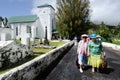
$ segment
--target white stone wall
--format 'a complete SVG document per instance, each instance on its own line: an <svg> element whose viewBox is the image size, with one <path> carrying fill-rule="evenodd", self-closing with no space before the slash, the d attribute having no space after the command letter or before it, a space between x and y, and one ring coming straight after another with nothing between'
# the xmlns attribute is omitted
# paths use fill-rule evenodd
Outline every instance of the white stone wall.
<svg viewBox="0 0 120 80"><path fill-rule="evenodd" d="M54 22L54 28L56 28L55 24L56 26L55 21L55 11L50 7L44 7L40 8L36 8L38 9L38 13L36 13L40 19L41 25L41 26L44 30L41 32L44 33L43 36L44 34L43 39L45 36L45 28L47 25L47 29L48 39L51 40L52 36L52 19L54 19L53 22L54 20L53 24Z"/></svg>
<svg viewBox="0 0 120 80"><path fill-rule="evenodd" d="M36 25L36 32L37 38L41 38L40 39L44 38L44 29L41 24L40 19L38 19L38 21L37 19L35 23Z"/></svg>
<svg viewBox="0 0 120 80"><path fill-rule="evenodd" d="M2 41L6 41L6 33L2 33L0 34L1 40Z"/></svg>
<svg viewBox="0 0 120 80"><path fill-rule="evenodd" d="M13 40L16 39L16 32L14 24L9 24L11 25L11 29L13 29L12 34L12 36L11 36Z"/></svg>
<svg viewBox="0 0 120 80"><path fill-rule="evenodd" d="M0 80L4 80L2 79L7 80L34 80L37 76L41 77L45 75L43 74L47 74L46 71L48 72L50 70L47 70L48 69L51 67L50 65L55 65L56 61L58 64L58 58L59 60L61 56L62 58L73 45L73 42L68 42L70 43L67 43L64 45L51 51L36 58L16 68L11 70L11 71L8 72L0 75Z"/></svg>
<svg viewBox="0 0 120 80"><path fill-rule="evenodd" d="M16 63L17 62L22 60L29 56L32 56L33 54L32 50L27 48L29 47L28 46L16 44L13 42L10 43L6 46L0 48L0 68L6 67Z"/></svg>
<svg viewBox="0 0 120 80"><path fill-rule="evenodd" d="M7 28L0 28L0 41L7 41L12 39L12 31L14 30Z"/></svg>
<svg viewBox="0 0 120 80"><path fill-rule="evenodd" d="M115 50L120 50L120 46L115 44L110 43L102 42L102 45L106 47L110 47Z"/></svg>
<svg viewBox="0 0 120 80"><path fill-rule="evenodd" d="M17 39L24 38L28 38L30 36L30 39L33 41L36 36L37 38L36 32L36 28L38 24L39 26L39 23L36 24L36 22L33 22L29 23L17 23L11 24L11 26L14 31L12 33L12 38L15 39L16 38ZM31 36L27 33L27 26L30 26L31 28ZM18 27L18 35L16 35L16 27ZM38 32L39 32L39 31L38 30Z"/></svg>

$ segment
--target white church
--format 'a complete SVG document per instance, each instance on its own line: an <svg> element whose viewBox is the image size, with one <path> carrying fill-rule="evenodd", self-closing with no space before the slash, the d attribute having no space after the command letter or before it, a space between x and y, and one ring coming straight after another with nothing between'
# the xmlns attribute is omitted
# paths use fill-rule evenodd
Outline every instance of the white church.
<svg viewBox="0 0 120 80"><path fill-rule="evenodd" d="M47 4L39 6L37 6L37 11L35 15L19 16L10 17L8 20L9 24L10 24L11 28L13 31L12 30L12 35L11 37L16 39L20 39L24 41L22 41L24 45L24 43L27 43L23 40L25 39L23 38L30 37L30 39L32 42L35 38L44 39L45 35L45 27L47 27L47 36L48 40L51 40L52 36L52 35L56 29L55 14L55 10L51 5Z"/></svg>

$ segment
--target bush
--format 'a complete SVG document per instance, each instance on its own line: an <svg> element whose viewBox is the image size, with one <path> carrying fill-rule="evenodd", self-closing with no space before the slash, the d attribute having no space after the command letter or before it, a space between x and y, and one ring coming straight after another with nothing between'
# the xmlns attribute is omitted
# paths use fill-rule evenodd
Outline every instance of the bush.
<svg viewBox="0 0 120 80"><path fill-rule="evenodd" d="M110 38L106 38L106 42L112 43L112 39Z"/></svg>

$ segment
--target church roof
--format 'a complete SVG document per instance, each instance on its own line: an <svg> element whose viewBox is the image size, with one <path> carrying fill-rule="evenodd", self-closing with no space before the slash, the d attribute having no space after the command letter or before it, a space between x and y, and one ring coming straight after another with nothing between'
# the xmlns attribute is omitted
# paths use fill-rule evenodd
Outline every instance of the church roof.
<svg viewBox="0 0 120 80"><path fill-rule="evenodd" d="M54 10L56 9L52 8L54 7L48 4L43 4L45 5L37 6L39 8L46 7L50 7Z"/></svg>
<svg viewBox="0 0 120 80"><path fill-rule="evenodd" d="M16 23L25 22L23 23L28 22L33 22L37 20L38 19L37 15L28 15L26 16L14 16L9 18L8 21L10 23Z"/></svg>

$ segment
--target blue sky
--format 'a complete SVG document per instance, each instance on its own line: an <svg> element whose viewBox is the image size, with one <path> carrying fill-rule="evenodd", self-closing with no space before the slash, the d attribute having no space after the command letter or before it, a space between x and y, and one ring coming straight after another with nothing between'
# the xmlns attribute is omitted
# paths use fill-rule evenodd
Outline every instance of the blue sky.
<svg viewBox="0 0 120 80"><path fill-rule="evenodd" d="M1 0L0 3L0 16L5 17L18 16L23 15L27 15L31 14L32 4L32 0Z"/></svg>
<svg viewBox="0 0 120 80"><path fill-rule="evenodd" d="M91 21L95 22L96 23L101 23L103 21L107 24L114 25L118 25L120 22L120 9L119 11L120 7L119 9L120 4L120 0L104 0L104 3L103 0L90 0L90 4L91 12L90 17L91 15ZM55 9L56 5L56 0L1 0L0 3L0 16L4 17L8 17L8 18L12 16L19 16L26 15L35 14L36 12L36 6L42 5L48 3L46 4L51 4Z"/></svg>

